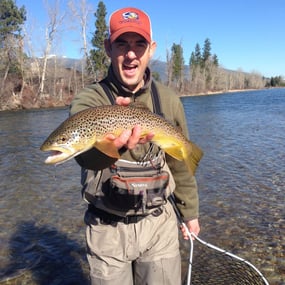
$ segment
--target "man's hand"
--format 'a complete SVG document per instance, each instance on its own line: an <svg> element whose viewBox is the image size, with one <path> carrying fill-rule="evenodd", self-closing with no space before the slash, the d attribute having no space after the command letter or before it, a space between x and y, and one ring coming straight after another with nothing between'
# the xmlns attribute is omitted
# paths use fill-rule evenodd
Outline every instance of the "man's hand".
<svg viewBox="0 0 285 285"><path fill-rule="evenodd" d="M154 134L155 133L150 133L146 135L143 138L141 135L141 129L140 125L135 125L132 130L125 130L119 135L121 136L116 137L112 134L108 134L107 137L109 140L113 140L114 145L119 149L123 147L125 147L129 149L133 149L135 148L137 144L143 144L148 142L153 138ZM128 106L131 102L130 98L126 97L122 97L120 96L116 98L116 104L124 106Z"/></svg>
<svg viewBox="0 0 285 285"><path fill-rule="evenodd" d="M120 96L116 98L116 104L119 105L123 106L127 106L131 103L131 99L128 97L124 97Z"/></svg>
<svg viewBox="0 0 285 285"><path fill-rule="evenodd" d="M186 222L185 223L190 233L194 233L197 237L200 231L200 228L198 219L193 219L195 220L191 220ZM183 236L184 239L187 240L189 239L189 235L187 233L186 229L183 227L181 227L181 229Z"/></svg>

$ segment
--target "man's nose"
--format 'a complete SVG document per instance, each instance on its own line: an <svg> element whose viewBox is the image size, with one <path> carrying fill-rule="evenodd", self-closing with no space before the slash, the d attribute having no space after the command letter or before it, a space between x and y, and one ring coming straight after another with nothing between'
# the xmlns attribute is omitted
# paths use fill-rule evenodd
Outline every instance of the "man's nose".
<svg viewBox="0 0 285 285"><path fill-rule="evenodd" d="M126 50L126 56L129 58L135 58L136 57L136 53L135 49L130 46L128 46Z"/></svg>

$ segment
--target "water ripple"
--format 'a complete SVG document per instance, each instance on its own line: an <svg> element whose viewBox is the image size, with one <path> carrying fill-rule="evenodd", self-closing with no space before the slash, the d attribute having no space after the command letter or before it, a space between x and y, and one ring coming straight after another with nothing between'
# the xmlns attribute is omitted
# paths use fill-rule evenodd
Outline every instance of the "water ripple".
<svg viewBox="0 0 285 285"><path fill-rule="evenodd" d="M284 246L285 248L284 223L285 154L284 150L285 132L285 89L240 93L229 95L218 95L183 98L192 140L198 143L203 149L205 154L197 173L200 195L201 229L201 237L246 259L255 264L269 280L271 285L280 285L285 283ZM81 198L79 173L80 169L73 160L57 167L48 166L43 163L47 154L39 151L39 146L50 132L68 116L68 109L53 110L2 112L0 118L0 188L0 285L6 280L10 284L34 284L87 284L88 266L85 257L85 245L83 217L85 205ZM183 260L187 259L187 243L181 241L182 246Z"/></svg>

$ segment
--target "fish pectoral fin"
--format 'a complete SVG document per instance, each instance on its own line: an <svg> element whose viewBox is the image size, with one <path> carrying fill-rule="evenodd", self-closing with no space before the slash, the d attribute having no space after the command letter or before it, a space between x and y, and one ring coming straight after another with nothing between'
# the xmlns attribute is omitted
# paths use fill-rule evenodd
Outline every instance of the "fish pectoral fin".
<svg viewBox="0 0 285 285"><path fill-rule="evenodd" d="M94 145L95 149L96 148L103 153L110 157L119 159L120 157L120 155L117 148L114 144L113 141L106 138L100 141L97 141Z"/></svg>
<svg viewBox="0 0 285 285"><path fill-rule="evenodd" d="M168 154L174 158L180 161L182 161L184 159L182 150L181 149L179 146L168 146L166 147L162 147L163 150Z"/></svg>

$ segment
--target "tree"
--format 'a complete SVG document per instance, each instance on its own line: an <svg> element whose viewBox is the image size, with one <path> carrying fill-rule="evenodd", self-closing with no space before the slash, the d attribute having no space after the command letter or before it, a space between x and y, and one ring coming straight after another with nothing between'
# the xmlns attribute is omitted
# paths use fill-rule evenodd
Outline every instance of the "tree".
<svg viewBox="0 0 285 285"><path fill-rule="evenodd" d="M161 82L160 74L158 72L154 71L152 73L152 77L157 81Z"/></svg>
<svg viewBox="0 0 285 285"><path fill-rule="evenodd" d="M26 20L26 11L24 6L18 8L13 0L1 0L0 3L0 58L1 62L0 71L3 77L2 81L2 85L1 92L3 89L9 72L20 73L20 65L18 59L22 57L21 53L23 52L23 40L21 34L22 26Z"/></svg>
<svg viewBox="0 0 285 285"><path fill-rule="evenodd" d="M269 85L267 82L267 86L275 87L280 86L282 86L284 84L283 81L282 77L280 76L275 76L277 77L272 77L271 76Z"/></svg>
<svg viewBox="0 0 285 285"><path fill-rule="evenodd" d="M217 66L219 65L219 61L217 56L215 53L212 58L213 63L216 67Z"/></svg>
<svg viewBox="0 0 285 285"><path fill-rule="evenodd" d="M218 62L218 58L216 54L212 55L211 52L211 41L207 38L204 42L203 51L201 55L201 49L198 43L195 46L195 51L191 53L191 56L189 61L190 71L190 87L193 91L198 92L204 92L210 90L216 90L220 84L220 81L218 77L222 74L218 69L219 64Z"/></svg>
<svg viewBox="0 0 285 285"><path fill-rule="evenodd" d="M70 8L72 15L72 20L74 24L74 17L79 22L80 28L80 32L83 46L82 51L83 49L83 60L81 66L81 71L82 87L84 87L85 81L85 77L84 79L85 74L84 70L85 66L85 63L88 61L89 53L87 37L87 27L89 15L90 15L91 7L88 6L87 1L88 0L82 0L78 1L74 0L70 0L68 4ZM78 24L76 21L76 26L78 26Z"/></svg>
<svg viewBox="0 0 285 285"><path fill-rule="evenodd" d="M209 39L207 37L204 42L202 58L202 67L204 75L205 81L205 86L207 89L211 86L209 86L212 79L211 69L212 65L211 58L211 44Z"/></svg>
<svg viewBox="0 0 285 285"><path fill-rule="evenodd" d="M61 25L65 16L66 15L60 15L59 8L60 4L59 0L56 0L54 6L49 6L48 2L46 2L49 19L49 21L45 30L45 46L43 60L43 65L41 73L40 83L39 90L38 94L40 99L44 99L44 93L47 70L48 59L50 58L50 54L52 47L54 43L55 37L58 31L59 26ZM55 71L53 74L54 76L53 95L55 95L56 73L56 58L54 62Z"/></svg>
<svg viewBox="0 0 285 285"><path fill-rule="evenodd" d="M182 44L177 44L173 43L171 51L172 65L173 66L172 71L172 81L176 81L176 87L180 92L183 88L184 74L184 66L183 49L181 45Z"/></svg>
<svg viewBox="0 0 285 285"><path fill-rule="evenodd" d="M201 54L201 49L199 44L197 43L195 46L195 51L191 53L191 55L189 63L190 66L196 66L200 64L201 64L202 57Z"/></svg>
<svg viewBox="0 0 285 285"><path fill-rule="evenodd" d="M208 60L210 59L211 55L211 43L209 39L207 38L204 42L203 50L202 61L204 65L205 65Z"/></svg>
<svg viewBox="0 0 285 285"><path fill-rule="evenodd" d="M198 42L195 46L194 52L191 53L191 56L189 61L190 77L190 89L194 92L200 92L203 87L202 72L201 73L202 65L202 60L201 49L199 44Z"/></svg>
<svg viewBox="0 0 285 285"><path fill-rule="evenodd" d="M26 20L26 11L24 5L20 8L18 8L13 0L1 0L0 3L0 32L1 48L5 43L5 41L9 35L14 35L15 37L20 36L22 28L22 26Z"/></svg>
<svg viewBox="0 0 285 285"><path fill-rule="evenodd" d="M108 33L108 30L105 18L107 13L104 3L101 0L98 4L98 8L94 15L97 18L95 24L96 29L91 42L94 47L95 48L90 50L90 55L87 61L87 67L89 74L93 74L95 76L95 80L99 80L103 78L106 74L108 69L109 63L109 59L105 51L104 45L104 41L107 37Z"/></svg>

